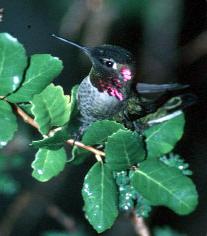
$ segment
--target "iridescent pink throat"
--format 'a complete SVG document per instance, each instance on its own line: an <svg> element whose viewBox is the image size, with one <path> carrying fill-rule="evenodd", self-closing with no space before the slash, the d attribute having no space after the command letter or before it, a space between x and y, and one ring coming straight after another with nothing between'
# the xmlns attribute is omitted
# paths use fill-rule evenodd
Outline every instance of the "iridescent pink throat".
<svg viewBox="0 0 207 236"><path fill-rule="evenodd" d="M115 97L119 100L122 101L124 98L124 96L120 90L124 87L127 81L128 81L132 79L132 74L129 68L125 66L123 66L122 68L121 66L120 72L123 78L123 79L122 83L119 78L115 78L108 80L99 80L99 90L103 92L105 91L111 96ZM124 81L125 83L123 83Z"/></svg>

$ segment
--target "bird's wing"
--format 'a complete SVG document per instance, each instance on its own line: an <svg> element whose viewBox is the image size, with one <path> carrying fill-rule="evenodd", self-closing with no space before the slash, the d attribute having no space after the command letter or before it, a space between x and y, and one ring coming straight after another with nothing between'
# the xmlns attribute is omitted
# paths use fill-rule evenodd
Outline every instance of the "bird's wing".
<svg viewBox="0 0 207 236"><path fill-rule="evenodd" d="M189 87L189 85L185 85L177 83L173 83L159 84L142 83L137 83L136 88L137 92L141 94L154 93L156 93L170 91L184 89L188 87Z"/></svg>

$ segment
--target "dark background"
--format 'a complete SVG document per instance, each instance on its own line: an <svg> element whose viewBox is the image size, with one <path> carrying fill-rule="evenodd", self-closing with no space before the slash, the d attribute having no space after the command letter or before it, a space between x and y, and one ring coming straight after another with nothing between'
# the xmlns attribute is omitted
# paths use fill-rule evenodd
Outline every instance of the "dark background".
<svg viewBox="0 0 207 236"><path fill-rule="evenodd" d="M176 151L183 156L190 166L194 173L193 178L200 196L200 203L196 211L189 216L180 217L165 208L160 208L155 210L149 222L151 229L159 225L169 225L173 228L190 236L205 236L207 232L207 209L206 205L207 197L207 127L207 60L206 1L196 0L158 0L154 1L146 0L122 0L118 1L86 0L64 0L60 1L50 0L0 0L0 8L4 8L3 22L0 23L0 32L8 32L18 39L26 48L28 55L39 53L49 53L60 58L64 64L64 69L61 75L54 82L63 86L66 94L70 92L71 87L87 75L90 68L90 63L77 49L58 41L51 37L51 33L56 33L79 43L92 46L107 43L119 45L129 50L135 55L137 63L135 80L156 83L178 81L183 83L190 84L192 92L198 96L198 103L186 110L186 125L184 137L176 147ZM81 188L84 176L89 167L87 164L76 167L67 167L61 175L48 183L39 183L31 178L31 169L30 165L34 157L35 150L31 150L28 146L32 139L38 138L35 131L19 121L20 130L17 134L15 140L2 152L7 155L19 154L27 160L22 170L14 173L15 178L21 185L21 190L14 196L1 195L0 203L0 235L10 235L14 236L23 235L38 235L47 230L65 230L63 226L57 222L57 218L53 218L54 206L73 219L76 224L75 229L83 229L89 235L96 235L84 218L82 210ZM126 216L121 216L113 228L102 235L134 235L133 229Z"/></svg>

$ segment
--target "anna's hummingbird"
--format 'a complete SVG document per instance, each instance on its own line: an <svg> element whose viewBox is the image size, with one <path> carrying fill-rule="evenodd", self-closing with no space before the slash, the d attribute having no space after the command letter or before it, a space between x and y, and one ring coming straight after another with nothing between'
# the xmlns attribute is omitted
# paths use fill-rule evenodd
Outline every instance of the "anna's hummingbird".
<svg viewBox="0 0 207 236"><path fill-rule="evenodd" d="M77 44L62 38L52 35L61 40L77 47L80 49L88 56L92 63L92 67L89 74L80 84L78 91L77 98L78 102L78 106L81 116L81 120L83 124L83 127L86 127L93 122L97 120L108 119L112 118L117 112L119 112L130 93L130 88L132 81L134 73L134 62L132 54L124 48L118 46L108 45L103 45L96 47L89 47L81 46Z"/></svg>
<svg viewBox="0 0 207 236"><path fill-rule="evenodd" d="M86 47L57 36L53 34L54 37L72 45L78 48L88 56L92 63L92 67L88 75L80 84L77 95L78 106L81 116L82 128L85 129L90 124L95 121L105 119L110 119L123 108L123 106L131 94L131 87L134 74L134 65L135 65L132 54L124 48L117 46L107 44L96 47ZM154 84L138 83L136 89L139 94L162 92L169 90L174 90L183 88L185 86L175 83L158 85Z"/></svg>

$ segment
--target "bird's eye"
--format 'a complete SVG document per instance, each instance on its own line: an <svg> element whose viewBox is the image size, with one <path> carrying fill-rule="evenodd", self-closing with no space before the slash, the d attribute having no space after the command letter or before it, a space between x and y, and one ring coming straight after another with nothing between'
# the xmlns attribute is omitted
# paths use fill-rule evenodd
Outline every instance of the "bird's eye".
<svg viewBox="0 0 207 236"><path fill-rule="evenodd" d="M105 65L110 68L112 68L114 63L112 61L108 60L106 62L105 60Z"/></svg>
<svg viewBox="0 0 207 236"><path fill-rule="evenodd" d="M112 68L114 65L115 64L112 60L104 58L101 58L99 59L102 64L109 68Z"/></svg>
<svg viewBox="0 0 207 236"><path fill-rule="evenodd" d="M113 68L115 71L117 68L117 64L113 59L101 58L99 59L101 63L105 66L109 68Z"/></svg>

